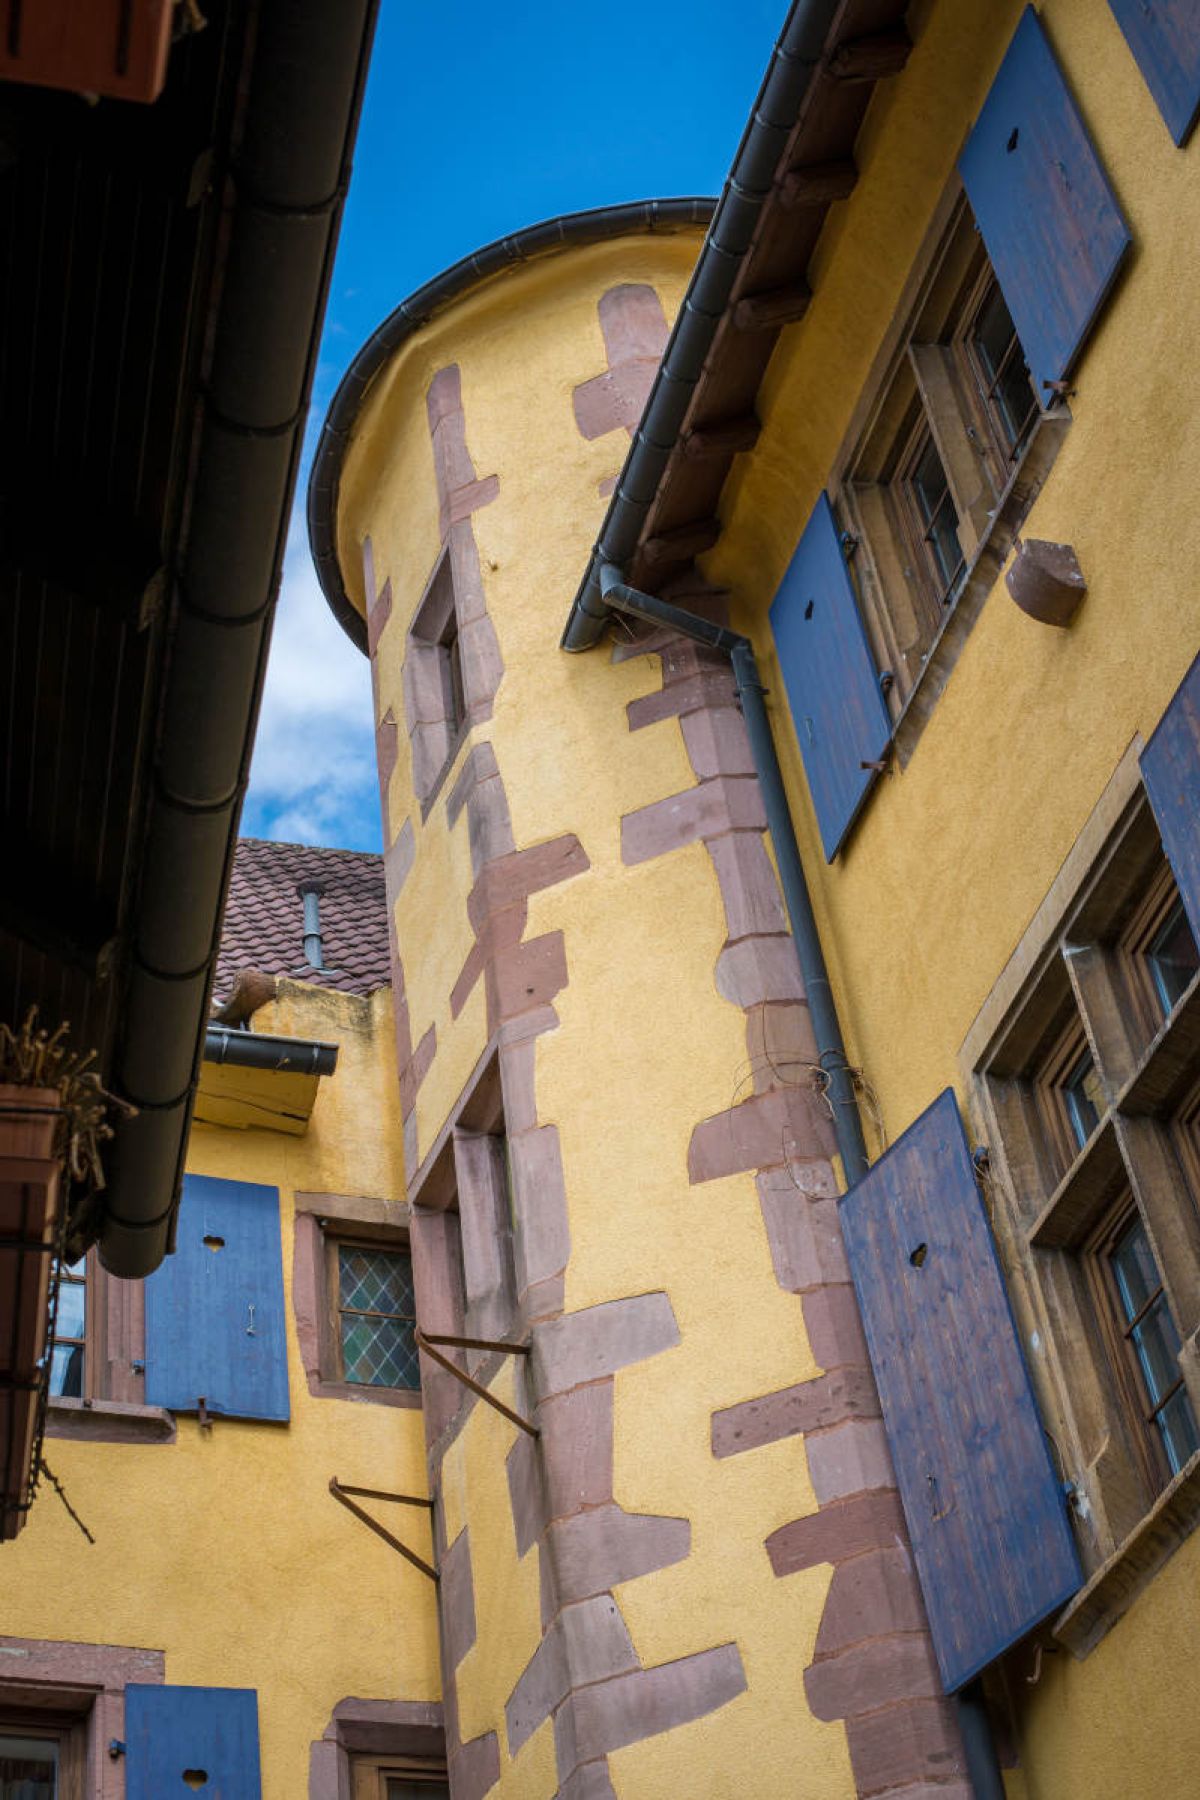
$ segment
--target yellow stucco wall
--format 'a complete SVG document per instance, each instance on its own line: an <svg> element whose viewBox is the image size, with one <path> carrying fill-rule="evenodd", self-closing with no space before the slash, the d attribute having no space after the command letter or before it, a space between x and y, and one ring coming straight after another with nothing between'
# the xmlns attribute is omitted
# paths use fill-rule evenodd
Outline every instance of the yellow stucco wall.
<svg viewBox="0 0 1200 1800"><path fill-rule="evenodd" d="M791 1792L800 1758L809 1800L834 1800L853 1791L844 1727L807 1717L802 1688L831 1574L827 1566L778 1581L762 1548L769 1531L815 1507L800 1438L743 1459L715 1460L710 1447L711 1411L815 1375L798 1300L778 1288L752 1176L689 1187L686 1158L692 1127L747 1093L745 1014L718 994L713 971L727 931L712 864L698 843L631 868L621 860L621 817L695 784L677 718L630 733L625 705L662 684L658 659L566 658L556 639L605 507L597 483L619 471L629 443L624 429L586 442L572 414L572 389L607 366L596 303L615 283L650 282L673 318L700 241L691 233L574 250L495 282L433 323L399 353L372 392L345 463L339 517L341 561L349 589L361 604L360 543L370 537L377 590L390 578L393 609L377 654L378 711L399 721L399 759L389 788L388 837L411 822L416 857L395 909L415 1046L433 1023L438 1052L417 1096L418 1154L423 1159L486 1044L481 992L454 1022L448 993L473 940L464 904L471 884L465 815L449 828L444 799L472 742L491 740L503 775L517 851L574 832L587 854L588 872L531 897L525 939L563 930L569 983L553 1000L560 1025L536 1041L538 1122L558 1126L570 1213L565 1311L665 1288L681 1329L679 1346L615 1377L615 1495L622 1508L690 1519L693 1549L685 1562L623 1585L616 1597L647 1667L733 1640L740 1648L749 1688L715 1714L616 1751L609 1766L620 1800L718 1800L742 1788L752 1762L762 1794ZM478 479L499 475L499 496L472 514L487 601L505 667L492 720L470 735L424 824L412 796L401 677L405 633L439 550L437 498L424 401L430 379L447 363L459 365L467 444ZM501 1744L500 1800L537 1800L556 1791L550 1723L509 1760L503 1706L540 1639L536 1553L517 1561L504 1463L515 1429L478 1406L443 1463L447 1540L469 1523L478 1637L457 1671L463 1739L495 1728ZM498 1397L512 1399L507 1368L491 1384ZM730 1295L738 1294L737 1331L730 1330Z"/></svg>
<svg viewBox="0 0 1200 1800"><path fill-rule="evenodd" d="M1130 262L1075 371L1071 427L1046 485L1022 527L1023 536L1072 543L1088 581L1087 599L1069 631L1039 626L1016 609L1001 582L991 594L907 767L883 776L836 865L826 866L775 659L766 613L807 517L841 450L912 264L1021 11L1018 0L982 7L960 0L922 7L920 36L904 77L877 95L857 152L861 176L853 199L835 209L817 252L810 313L782 336L759 399L764 429L754 456L740 458L722 499L723 537L705 570L732 589L741 623L754 634L768 685L802 848L851 1057L875 1086L890 1140L959 1075L958 1052L967 1031L1135 732L1148 736L1193 658L1200 635L1200 591L1192 575L1200 543L1194 488L1200 437L1194 345L1200 318L1200 148L1175 149L1109 8L1086 0L1045 0L1041 15L1135 238ZM1196 1543L1167 1565L1131 1613L1086 1661L1047 1657L1040 1684L1021 1693L1023 1769L1011 1789L1041 1800L1126 1800L1134 1794L1192 1792L1200 1743L1192 1646Z"/></svg>
<svg viewBox="0 0 1200 1800"><path fill-rule="evenodd" d="M188 1151L189 1172L276 1185L280 1191L291 1420L286 1426L218 1419L209 1429L180 1416L175 1442L131 1445L48 1439L46 1457L97 1542L89 1546L50 1489L44 1486L24 1532L5 1552L3 1632L10 1636L163 1649L167 1683L257 1688L264 1800L292 1800L308 1792L309 1743L321 1736L338 1701L348 1697L436 1701L440 1690L433 1586L337 1504L327 1491L329 1480L416 1493L425 1492L424 1441L420 1410L310 1397L300 1357L291 1302L293 1193L301 1191L390 1199L402 1197L390 993L359 999L286 982L279 1000L256 1014L255 1029L337 1042L341 1056L334 1076L323 1079L306 1135L195 1126ZM428 1557L428 1529L414 1512L403 1527Z"/></svg>

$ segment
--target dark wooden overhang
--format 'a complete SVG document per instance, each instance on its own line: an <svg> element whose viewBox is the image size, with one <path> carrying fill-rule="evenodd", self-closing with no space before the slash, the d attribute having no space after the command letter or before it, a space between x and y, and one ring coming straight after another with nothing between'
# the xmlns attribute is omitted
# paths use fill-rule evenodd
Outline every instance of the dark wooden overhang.
<svg viewBox="0 0 1200 1800"><path fill-rule="evenodd" d="M758 391L782 330L803 317L811 298L813 253L831 207L848 196L857 180L855 144L878 82L902 71L910 50L906 6L895 0L796 0L789 13L701 255L564 634L564 648L585 649L597 641L607 622L597 583L601 562L615 562L631 585L655 594L687 583L697 557L714 546L720 535L720 500L734 459L758 440Z"/></svg>
<svg viewBox="0 0 1200 1800"><path fill-rule="evenodd" d="M0 651L4 881L0 885L0 1021L16 1026L34 1005L50 1030L68 1020L72 1046L94 1052L104 1085L137 1108L105 1150L107 1185L96 1194L70 1190L65 1250L74 1257L94 1241L115 1273L146 1275L170 1247L222 911L250 754L309 391L377 0L204 0L205 28L172 46L164 91L152 106L15 84L0 84L0 418Z"/></svg>

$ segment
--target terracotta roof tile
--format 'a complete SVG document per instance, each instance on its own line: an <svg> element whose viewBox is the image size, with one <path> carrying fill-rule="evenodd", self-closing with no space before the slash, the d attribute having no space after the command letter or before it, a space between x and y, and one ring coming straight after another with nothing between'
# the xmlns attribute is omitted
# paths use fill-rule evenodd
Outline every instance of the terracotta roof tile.
<svg viewBox="0 0 1200 1800"><path fill-rule="evenodd" d="M226 999L238 972L249 967L271 975L284 975L345 992L366 995L390 982L388 928L382 856L373 854L243 838L238 841L222 933L214 991L214 1004ZM310 879L323 884L320 906L324 969L314 969L305 958L303 903L297 888Z"/></svg>

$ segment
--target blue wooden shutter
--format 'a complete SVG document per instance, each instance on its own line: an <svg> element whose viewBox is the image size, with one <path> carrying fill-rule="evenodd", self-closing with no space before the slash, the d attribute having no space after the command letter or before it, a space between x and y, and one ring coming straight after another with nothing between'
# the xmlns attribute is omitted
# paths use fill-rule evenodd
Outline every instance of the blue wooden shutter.
<svg viewBox="0 0 1200 1800"><path fill-rule="evenodd" d="M1141 771L1168 860L1177 883L1194 936L1200 944L1200 658L1196 660L1168 706L1140 758Z"/></svg>
<svg viewBox="0 0 1200 1800"><path fill-rule="evenodd" d="M822 492L769 611L783 677L827 859L832 860L874 780L876 771L863 765L880 761L890 740L891 726L870 647L864 630L829 499Z"/></svg>
<svg viewBox="0 0 1200 1800"><path fill-rule="evenodd" d="M289 1416L279 1203L275 1187L188 1174L184 1180L175 1251L146 1282L146 1401L178 1411L196 1411L201 1397L212 1414L285 1421Z"/></svg>
<svg viewBox="0 0 1200 1800"><path fill-rule="evenodd" d="M1032 373L1037 394L1046 401L1046 384L1063 379L1073 364L1130 245L1130 233L1038 18L1030 7L1023 16L959 162L963 182Z"/></svg>
<svg viewBox="0 0 1200 1800"><path fill-rule="evenodd" d="M1200 105L1200 11L1195 0L1108 0L1144 78L1176 144L1182 146L1192 131Z"/></svg>
<svg viewBox="0 0 1200 1800"><path fill-rule="evenodd" d="M1069 1598L1081 1581L1076 1551L1026 1370L953 1092L948 1089L841 1201L841 1223L944 1688L954 1692Z"/></svg>
<svg viewBox="0 0 1200 1800"><path fill-rule="evenodd" d="M199 1790L206 1800L261 1800L257 1699L255 1690L128 1684L125 1689L126 1800L184 1800ZM185 1774L206 1776L203 1786L184 1780Z"/></svg>

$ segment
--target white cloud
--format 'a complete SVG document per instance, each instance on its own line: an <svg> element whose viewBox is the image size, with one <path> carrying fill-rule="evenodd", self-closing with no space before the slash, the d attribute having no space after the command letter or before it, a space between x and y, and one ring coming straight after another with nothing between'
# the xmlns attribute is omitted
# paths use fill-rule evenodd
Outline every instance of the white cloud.
<svg viewBox="0 0 1200 1800"><path fill-rule="evenodd" d="M378 849L378 805L369 665L336 623L321 592L310 557L302 516L297 510L290 534L242 829L245 833L283 840Z"/></svg>

